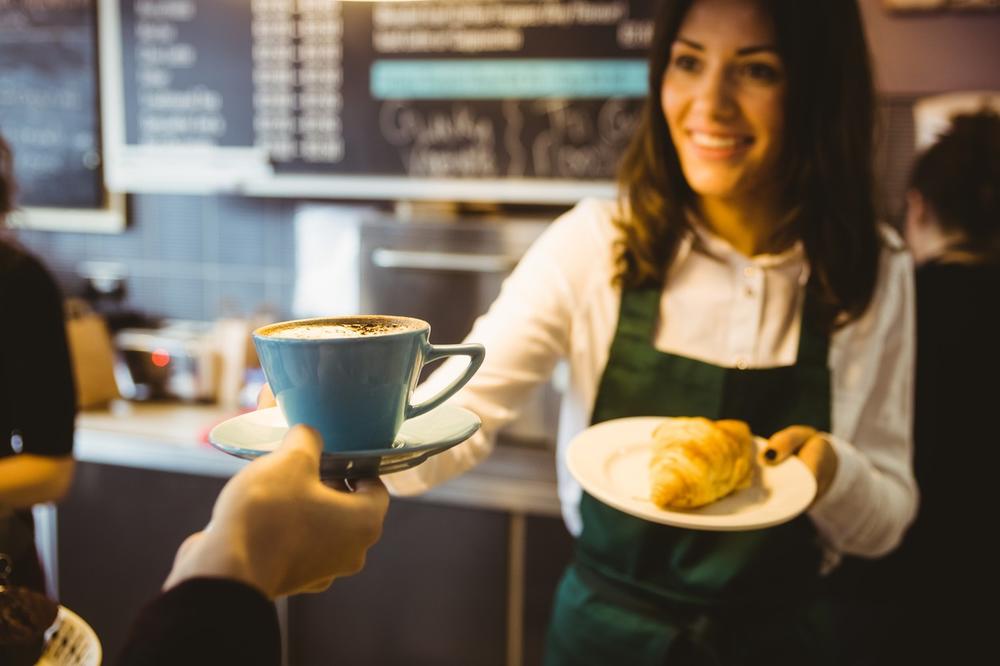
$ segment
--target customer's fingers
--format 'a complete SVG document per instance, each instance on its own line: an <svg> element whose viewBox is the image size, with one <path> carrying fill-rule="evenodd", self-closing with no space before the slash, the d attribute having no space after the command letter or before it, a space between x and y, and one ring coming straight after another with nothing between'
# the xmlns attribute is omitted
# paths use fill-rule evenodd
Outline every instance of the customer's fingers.
<svg viewBox="0 0 1000 666"><path fill-rule="evenodd" d="M389 494L386 488L380 479L376 478L371 478L367 479L360 479L353 482L354 492L350 495L357 503L369 506L372 509L380 516L384 516L388 508L389 502Z"/></svg>
<svg viewBox="0 0 1000 666"><path fill-rule="evenodd" d="M315 430L307 426L297 425L289 429L281 443L270 456L274 456L276 461L280 460L282 465L288 465L288 457L300 462L295 466L298 472L318 478L318 474L323 447L321 438Z"/></svg>
<svg viewBox="0 0 1000 666"><path fill-rule="evenodd" d="M794 454L812 437L818 432L810 426L795 425L786 428L776 433L768 440L768 444L762 454L763 461L768 464L776 464L781 462L789 456Z"/></svg>
<svg viewBox="0 0 1000 666"><path fill-rule="evenodd" d="M258 410L271 407L276 406L276 402L272 391L269 385L265 383L258 394L257 401L257 408Z"/></svg>
<svg viewBox="0 0 1000 666"><path fill-rule="evenodd" d="M369 493L378 492L387 492L384 484L379 477L370 478L362 478L351 481L355 492Z"/></svg>
<svg viewBox="0 0 1000 666"><path fill-rule="evenodd" d="M335 546L345 555L353 554L358 557L357 561L352 560L337 572L341 575L359 570L364 560L363 556L366 549L380 540L389 504L389 494L379 479L354 480L355 492L344 492L320 485L316 485L315 492L321 493L317 498L320 504L326 506L327 510L322 512L322 519L328 523L328 529L323 532L337 536Z"/></svg>

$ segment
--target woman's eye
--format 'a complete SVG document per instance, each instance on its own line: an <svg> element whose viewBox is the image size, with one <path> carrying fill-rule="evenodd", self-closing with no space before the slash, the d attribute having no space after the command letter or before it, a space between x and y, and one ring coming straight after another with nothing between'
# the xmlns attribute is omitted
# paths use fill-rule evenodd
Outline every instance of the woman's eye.
<svg viewBox="0 0 1000 666"><path fill-rule="evenodd" d="M673 58L673 66L677 69L684 71L692 72L697 70L699 63L698 59L692 55L682 54Z"/></svg>
<svg viewBox="0 0 1000 666"><path fill-rule="evenodd" d="M777 67L766 63L761 63L748 63L742 66L741 70L743 75L753 80L766 83L770 83L778 81L780 77L780 73Z"/></svg>

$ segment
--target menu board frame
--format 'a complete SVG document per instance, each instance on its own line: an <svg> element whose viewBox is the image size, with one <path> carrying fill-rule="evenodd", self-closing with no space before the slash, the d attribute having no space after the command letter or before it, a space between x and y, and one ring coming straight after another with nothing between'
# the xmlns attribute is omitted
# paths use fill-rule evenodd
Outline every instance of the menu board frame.
<svg viewBox="0 0 1000 666"><path fill-rule="evenodd" d="M589 197L614 197L618 190L612 177L593 180L528 175L524 177L434 177L353 173L302 172L274 166L265 150L259 147L187 144L144 145L130 142L128 122L136 123L128 114L129 94L126 87L127 76L122 31L122 0L98 0L100 26L102 110L106 183L114 191L205 194L222 192L267 197L372 200L411 200L564 205Z"/></svg>
<svg viewBox="0 0 1000 666"><path fill-rule="evenodd" d="M24 39L29 48L14 51L9 92L30 99L44 99L37 113L14 106L7 137L14 150L14 169L22 190L35 193L8 216L6 222L11 228L52 231L118 233L126 228L125 196L108 191L103 181L100 136L98 34L95 0L68 7L56 3L44 4L36 11L31 2L8 3L4 8L15 27L18 20L25 21L17 36ZM34 179L58 174L55 186L63 198L57 202L45 194L48 183L39 190ZM47 43L51 57L36 61L31 55L35 44ZM66 130L61 113L83 121L82 127ZM18 145L19 131L30 137L37 136L38 147ZM56 76L67 76L80 83L78 87L63 88ZM65 171L62 164L50 164L47 160L68 158L77 166ZM82 172L87 174L83 184L63 182L62 178L78 178ZM77 14L83 22L66 22L68 16ZM47 100L52 91L59 92L58 99ZM87 170L81 172L77 160L83 160ZM25 166L25 158L40 172ZM47 153L50 149L57 152L57 157Z"/></svg>
<svg viewBox="0 0 1000 666"><path fill-rule="evenodd" d="M20 207L8 216L8 225L13 228L47 231L89 233L106 233L110 234L123 232L127 228L126 205L126 198L124 194L105 191L104 195L105 202L103 208L65 208L30 206Z"/></svg>
<svg viewBox="0 0 1000 666"><path fill-rule="evenodd" d="M882 0L883 4L888 11L902 13L923 13L939 11L952 12L960 11L981 12L988 12L1000 10L1000 0Z"/></svg>

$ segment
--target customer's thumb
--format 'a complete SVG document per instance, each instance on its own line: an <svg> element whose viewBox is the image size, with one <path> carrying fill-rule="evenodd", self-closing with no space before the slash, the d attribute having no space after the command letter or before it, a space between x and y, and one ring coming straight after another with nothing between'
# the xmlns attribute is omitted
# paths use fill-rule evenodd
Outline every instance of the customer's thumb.
<svg viewBox="0 0 1000 666"><path fill-rule="evenodd" d="M318 472L323 448L322 440L318 432L308 426L296 425L289 430L275 452L282 457L286 456L302 460L310 471Z"/></svg>

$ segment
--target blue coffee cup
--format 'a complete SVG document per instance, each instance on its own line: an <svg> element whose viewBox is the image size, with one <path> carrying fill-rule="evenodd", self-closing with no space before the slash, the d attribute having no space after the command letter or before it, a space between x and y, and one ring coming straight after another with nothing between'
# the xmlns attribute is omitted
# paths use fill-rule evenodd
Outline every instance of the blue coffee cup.
<svg viewBox="0 0 1000 666"><path fill-rule="evenodd" d="M305 424L317 430L323 438L325 452L343 452L391 448L404 420L426 413L440 405L467 383L482 363L486 349L480 344L431 345L429 341L430 325L425 321L408 317L366 315L347 317L305 319L270 324L254 330L253 341L263 370L277 402L289 425ZM453 355L469 356L469 362L463 374L431 398L416 404L411 403L413 390L425 365Z"/></svg>

